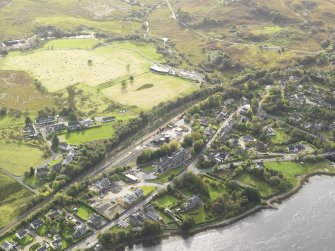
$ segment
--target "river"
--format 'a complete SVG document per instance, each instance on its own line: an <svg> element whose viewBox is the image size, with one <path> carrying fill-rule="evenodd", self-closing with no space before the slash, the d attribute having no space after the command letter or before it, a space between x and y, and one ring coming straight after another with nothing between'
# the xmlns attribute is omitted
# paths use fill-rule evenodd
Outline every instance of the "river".
<svg viewBox="0 0 335 251"><path fill-rule="evenodd" d="M310 182L303 187L299 192L278 206L278 210L264 210L229 227L221 228L204 232L188 238L174 237L161 241L159 245L149 247L145 247L141 245L134 246L131 250L142 251L179 251L190 250L195 251L248 250L314 250L335 250L335 177L318 176L310 179Z"/></svg>

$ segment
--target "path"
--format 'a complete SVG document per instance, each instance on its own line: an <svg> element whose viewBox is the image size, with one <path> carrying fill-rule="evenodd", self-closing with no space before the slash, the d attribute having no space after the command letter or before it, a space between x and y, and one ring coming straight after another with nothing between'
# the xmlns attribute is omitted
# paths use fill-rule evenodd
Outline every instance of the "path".
<svg viewBox="0 0 335 251"><path fill-rule="evenodd" d="M9 172L1 168L0 167L0 172L2 172L6 175L12 178L13 179L28 190L35 194L38 194L38 191L37 190L32 188L24 183L23 182L23 177L19 176L16 176Z"/></svg>
<svg viewBox="0 0 335 251"><path fill-rule="evenodd" d="M279 34L277 33L272 37L266 40L259 42L235 42L223 39L221 39L209 36L199 31L194 29L185 23L178 19L175 13L169 0L166 0L168 6L172 14L172 17L176 20L183 26L193 32L204 38L215 41L226 43L233 45L256 45L261 44L265 42L269 41ZM298 50L290 48L285 47L286 52L287 51L291 51L297 53L301 53L318 54L324 52L324 50L311 51L309 50Z"/></svg>

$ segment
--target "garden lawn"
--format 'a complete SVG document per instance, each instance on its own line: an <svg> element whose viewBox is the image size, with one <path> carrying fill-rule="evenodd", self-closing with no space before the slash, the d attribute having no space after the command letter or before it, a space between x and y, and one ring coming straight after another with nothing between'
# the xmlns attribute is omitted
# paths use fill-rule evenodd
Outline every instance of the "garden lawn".
<svg viewBox="0 0 335 251"><path fill-rule="evenodd" d="M181 214L183 218L189 218L189 217L194 219L195 220L195 224L197 224L212 220L216 219L215 218L215 217L206 213L203 206L202 205L188 212L183 213Z"/></svg>
<svg viewBox="0 0 335 251"><path fill-rule="evenodd" d="M290 139L290 136L287 134L286 134L284 130L280 128L276 128L274 129L276 133L276 135L275 136L271 136L271 140L273 144L280 144L284 142L285 142Z"/></svg>
<svg viewBox="0 0 335 251"><path fill-rule="evenodd" d="M297 183L297 177L302 175L304 174L308 174L313 173L319 171L323 171L330 172L331 169L330 162L326 160L324 160L319 162L311 164L312 163L306 163L302 164L298 162L271 162L265 163L265 167L282 172L284 176L285 177L286 177L291 184L296 185Z"/></svg>
<svg viewBox="0 0 335 251"><path fill-rule="evenodd" d="M91 128L75 132L69 132L61 136L62 141L63 139L69 144L78 145L80 144L98 140L106 139L111 138L114 136L115 130L110 123L109 124L98 127Z"/></svg>
<svg viewBox="0 0 335 251"><path fill-rule="evenodd" d="M174 204L180 202L175 196L167 194L154 200L153 199L153 204L155 204L160 207L167 208L171 207Z"/></svg>
<svg viewBox="0 0 335 251"><path fill-rule="evenodd" d="M186 168L183 166L180 167L175 169L172 169L165 173L160 175L156 178L149 181L160 183L164 183L168 182L170 177L174 177L183 171Z"/></svg>
<svg viewBox="0 0 335 251"><path fill-rule="evenodd" d="M31 166L34 167L41 165L45 160L43 156L44 152L37 148L28 146L24 144L20 144L8 143L8 144L4 141L0 140L0 167L5 170L17 176L23 176L24 172L29 170Z"/></svg>
<svg viewBox="0 0 335 251"><path fill-rule="evenodd" d="M148 173L152 172L155 168L154 166L150 165L151 166L147 166L141 167L141 171L148 174Z"/></svg>
<svg viewBox="0 0 335 251"><path fill-rule="evenodd" d="M85 221L87 221L92 214L94 213L91 209L84 205L79 205L79 207L77 207L78 211L76 214L78 217Z"/></svg>
<svg viewBox="0 0 335 251"><path fill-rule="evenodd" d="M141 186L138 188L142 188L144 192L144 196L147 196L154 192L156 189L156 187L154 186Z"/></svg>
<svg viewBox="0 0 335 251"><path fill-rule="evenodd" d="M275 189L265 182L249 174L245 173L242 173L238 178L239 181L246 185L251 186L259 190L260 194L262 198L266 198L270 196L276 192Z"/></svg>

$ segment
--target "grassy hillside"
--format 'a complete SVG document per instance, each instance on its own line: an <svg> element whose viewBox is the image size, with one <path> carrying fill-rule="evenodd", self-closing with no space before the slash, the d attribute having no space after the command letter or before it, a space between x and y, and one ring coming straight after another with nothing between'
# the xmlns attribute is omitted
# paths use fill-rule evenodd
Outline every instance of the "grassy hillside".
<svg viewBox="0 0 335 251"><path fill-rule="evenodd" d="M18 183L9 177L5 175L0 172L0 216L1 214L0 221L0 228L6 225L10 221L12 220L20 214L21 210L30 199L32 195L29 191L25 189Z"/></svg>

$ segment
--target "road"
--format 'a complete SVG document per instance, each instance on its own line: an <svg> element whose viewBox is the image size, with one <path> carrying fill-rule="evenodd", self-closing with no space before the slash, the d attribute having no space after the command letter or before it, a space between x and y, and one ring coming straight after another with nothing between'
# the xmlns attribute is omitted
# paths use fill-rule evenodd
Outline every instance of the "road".
<svg viewBox="0 0 335 251"><path fill-rule="evenodd" d="M112 151L104 162L100 164L95 168L90 169L80 175L66 186L66 187L58 192L62 192L68 187L72 184L78 182L82 181L85 177L92 177L103 171L113 167L122 165L122 166L126 165L137 158L137 157L141 152L142 144L151 138L158 133L159 133L159 129L157 129L152 132L146 135L142 138L136 142L135 142L125 149L121 150L115 149L117 150ZM39 203L29 210L25 212L21 215L14 219L4 227L0 229L0 236L4 234L35 211L40 208L44 206L48 203L53 199L55 195L52 195L43 201ZM179 117L183 115L184 111L175 116L159 128L166 127L170 123L176 121Z"/></svg>
<svg viewBox="0 0 335 251"><path fill-rule="evenodd" d="M23 177L13 175L13 174L1 168L0 167L0 172L2 172L16 181L21 185L27 189L28 190L35 194L39 193L38 192L37 190L30 187L23 183Z"/></svg>
<svg viewBox="0 0 335 251"><path fill-rule="evenodd" d="M213 143L218 136L221 135L222 130L227 127L231 120L241 111L242 107L243 106L239 106L237 110L231 114L230 115L221 125L213 136L209 139L201 153L210 148ZM201 170L196 167L196 165L201 155L200 153L191 163L188 167L187 170L192 172L196 174L198 174L200 171Z"/></svg>
<svg viewBox="0 0 335 251"><path fill-rule="evenodd" d="M98 234L108 230L117 224L120 220L124 220L125 219L138 210L144 205L150 202L157 193L158 192L154 192L154 193L145 199L134 206L121 213L119 218L108 223L98 231L95 232L90 235L79 242L75 245L65 249L65 251L74 250L82 250L86 249L90 247L98 242ZM86 244L89 243L89 245Z"/></svg>

